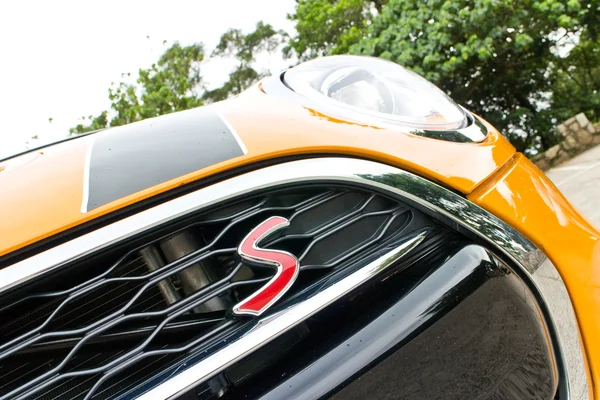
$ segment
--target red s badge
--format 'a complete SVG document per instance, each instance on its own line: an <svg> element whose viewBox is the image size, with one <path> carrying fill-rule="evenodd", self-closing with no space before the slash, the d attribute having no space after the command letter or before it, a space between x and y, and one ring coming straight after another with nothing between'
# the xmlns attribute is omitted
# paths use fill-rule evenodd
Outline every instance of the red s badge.
<svg viewBox="0 0 600 400"><path fill-rule="evenodd" d="M244 239L238 247L238 252L242 259L250 263L257 264L265 264L274 266L278 269L274 276L261 288L256 292L235 306L233 309L234 314L240 315L244 314L257 316L261 314L282 297L295 281L299 273L299 264L298 259L291 254L283 251L262 249L257 246L259 242L274 232L288 226L289 222L286 218L275 216L266 220L253 229Z"/></svg>

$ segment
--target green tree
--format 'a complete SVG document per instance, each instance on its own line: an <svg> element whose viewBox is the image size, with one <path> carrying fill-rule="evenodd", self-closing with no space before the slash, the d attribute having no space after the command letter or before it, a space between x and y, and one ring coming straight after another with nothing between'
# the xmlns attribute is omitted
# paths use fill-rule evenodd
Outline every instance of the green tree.
<svg viewBox="0 0 600 400"><path fill-rule="evenodd" d="M219 88L204 92L203 99L207 101L220 101L240 93L266 75L265 73L257 71L253 66L256 60L256 55L262 52L272 53L278 50L283 42L288 38L285 32L276 30L270 25L261 21L257 23L255 30L247 34L238 29L230 29L222 35L218 44L212 54L215 57L232 57L237 60L237 64L234 70L230 73L228 81Z"/></svg>
<svg viewBox="0 0 600 400"><path fill-rule="evenodd" d="M109 126L108 115L108 111L103 111L97 116L90 115L87 117L82 117L82 122L70 129L70 134L79 134L98 130L103 129Z"/></svg>
<svg viewBox="0 0 600 400"><path fill-rule="evenodd" d="M237 65L230 75L228 80L221 87L209 91L205 90L200 70L202 64L205 59L204 48L201 43L185 46L175 43L166 49L157 62L147 69L139 69L136 83L120 82L109 87L110 110L106 110L95 116L83 117L81 123L69 130L73 134L77 134L129 123L157 116L200 106L205 102L219 101L240 93L265 75L254 68L256 56L262 52L272 53L279 50L287 36L284 32L275 30L271 25L259 21L254 31L246 34L237 29L231 29L222 35L219 43L213 53L212 57L234 57L237 61ZM132 74L124 74L122 78L130 78Z"/></svg>
<svg viewBox="0 0 600 400"><path fill-rule="evenodd" d="M565 74L555 74L552 69L562 57L553 50L560 39L558 33L565 35L580 35L591 22L598 23L597 1L561 0L434 0L420 1L390 0L368 28L368 36L351 47L351 52L385 58L410 68L438 85L460 103L482 115L507 135L520 151L550 147L557 141L552 128L555 119L552 110L547 107L555 79L565 78Z"/></svg>
<svg viewBox="0 0 600 400"><path fill-rule="evenodd" d="M577 43L566 57L557 59L555 65L550 108L555 119L559 122L563 121L581 112L585 113L588 118L593 121L600 121L600 37L587 30L578 38Z"/></svg>
<svg viewBox="0 0 600 400"><path fill-rule="evenodd" d="M111 102L111 110L102 112L97 116L84 117L82 123L69 130L73 134L77 134L104 128L110 126L117 126L164 114L196 107L202 105L203 85L199 67L204 59L204 48L200 42L186 47L174 42L161 56L157 62L147 69L140 69L135 83L122 82L112 85L109 89L109 98ZM123 78L131 77L131 74L124 74Z"/></svg>
<svg viewBox="0 0 600 400"><path fill-rule="evenodd" d="M295 22L295 28L297 33L290 41L284 52L285 56L297 55L301 61L325 55L348 53L351 45L359 42L365 34L373 16L380 12L387 0L296 0L296 8L294 13L288 15L288 19Z"/></svg>

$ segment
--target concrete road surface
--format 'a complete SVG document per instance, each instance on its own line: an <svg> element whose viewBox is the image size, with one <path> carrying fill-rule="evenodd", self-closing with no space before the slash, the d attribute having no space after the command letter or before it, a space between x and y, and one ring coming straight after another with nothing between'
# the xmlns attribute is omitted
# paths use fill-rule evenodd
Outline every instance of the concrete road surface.
<svg viewBox="0 0 600 400"><path fill-rule="evenodd" d="M546 174L555 184L576 208L591 222L598 228L600 228L600 146L596 146L565 163L546 172Z"/></svg>

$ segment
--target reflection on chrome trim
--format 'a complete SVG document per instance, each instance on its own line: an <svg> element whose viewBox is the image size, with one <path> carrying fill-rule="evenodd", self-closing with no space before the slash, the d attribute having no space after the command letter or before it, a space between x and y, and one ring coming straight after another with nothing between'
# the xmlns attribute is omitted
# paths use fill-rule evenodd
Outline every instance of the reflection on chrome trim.
<svg viewBox="0 0 600 400"><path fill-rule="evenodd" d="M0 270L0 293L23 282L172 219L223 201L261 189L292 183L313 182L340 182L354 184L398 196L460 230L475 234L510 259L530 277L542 295L553 316L547 323L555 327L561 340L554 343L556 356L567 368L568 378L563 377L561 385L567 393L560 392L563 397L576 399L588 397L588 382L577 325L571 303L565 285L556 269L534 245L511 227L496 217L460 196L425 179L393 167L365 160L338 158L318 158L290 162L247 173L215 184L164 203L62 244ZM226 347L227 354L215 353L209 357L210 368L204 360L147 393L144 398L157 398L173 396L202 380L207 368L219 370L255 349L247 347L249 343L264 344L269 340L264 336L267 331L272 339L282 333L275 328L290 324L271 323L284 317L279 314L259 320L259 327L245 336L249 338L244 346L234 343ZM286 316L283 320L288 321L292 317Z"/></svg>
<svg viewBox="0 0 600 400"><path fill-rule="evenodd" d="M542 254L542 261L536 271L532 274L532 278L541 293L546 304L552 315L555 328L560 339L561 349L566 362L568 381L569 399L589 399L588 379L585 362L583 356L581 343L575 315L568 292L555 266ZM539 255L542 252L538 250Z"/></svg>

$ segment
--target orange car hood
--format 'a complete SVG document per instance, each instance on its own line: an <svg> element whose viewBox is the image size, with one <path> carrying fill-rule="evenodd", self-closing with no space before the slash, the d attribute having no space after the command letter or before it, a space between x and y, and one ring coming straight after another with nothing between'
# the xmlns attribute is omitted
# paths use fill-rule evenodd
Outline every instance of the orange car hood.
<svg viewBox="0 0 600 400"><path fill-rule="evenodd" d="M0 218L2 229L0 237L0 256L179 186L234 168L270 159L313 154L332 154L349 155L378 161L408 170L466 194L470 193L484 180L513 156L516 150L492 127L482 120L489 132L486 139L479 143L455 143L421 137L404 132L362 125L333 118L296 103L268 95L255 86L236 98L199 109L184 111L104 131L54 145L0 162Z"/></svg>

